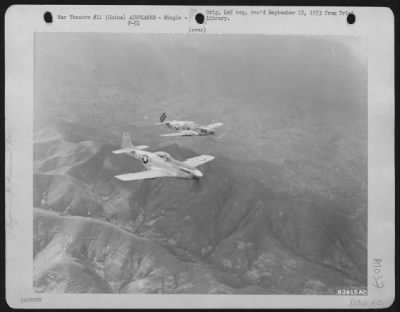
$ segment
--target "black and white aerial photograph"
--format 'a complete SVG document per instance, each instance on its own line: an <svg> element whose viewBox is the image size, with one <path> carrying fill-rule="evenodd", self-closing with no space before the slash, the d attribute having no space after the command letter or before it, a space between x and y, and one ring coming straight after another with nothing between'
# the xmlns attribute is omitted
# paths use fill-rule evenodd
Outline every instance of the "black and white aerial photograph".
<svg viewBox="0 0 400 312"><path fill-rule="evenodd" d="M195 294L336 295L342 291L367 288L368 178L368 100L366 38L357 36L201 34L174 34L37 32L34 38L34 56L33 221L33 286L36 293Z"/></svg>

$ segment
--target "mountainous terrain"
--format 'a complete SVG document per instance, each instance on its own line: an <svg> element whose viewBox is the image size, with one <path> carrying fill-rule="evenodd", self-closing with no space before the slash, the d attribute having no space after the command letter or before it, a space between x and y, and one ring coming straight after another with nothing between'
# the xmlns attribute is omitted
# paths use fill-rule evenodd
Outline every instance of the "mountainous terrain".
<svg viewBox="0 0 400 312"><path fill-rule="evenodd" d="M37 291L152 292L239 292L254 291L262 293L302 293L306 292L319 293L334 292L335 287L362 285L365 281L366 252L365 229L355 213L336 208L341 204L310 192L299 194L275 190L264 185L247 172L254 164L221 157L203 167L204 179L197 181L172 179L168 178L146 181L122 182L112 177L117 174L142 170L141 165L125 155L115 155L110 152L119 147L90 141L67 141L57 129L44 129L35 136L34 207L42 207L35 209L35 283ZM162 148L181 161L197 154L173 144ZM188 275L189 286L162 286L166 279L178 279L179 273ZM256 169L275 174L277 180L285 177L284 169L266 163ZM135 258L148 259L154 252L157 264L134 264ZM144 265L150 271L139 275L140 265Z"/></svg>
<svg viewBox="0 0 400 312"><path fill-rule="evenodd" d="M367 131L366 72L365 61L346 40L292 36L249 37L161 36L154 38L140 35L104 34L47 34L36 35L33 203L34 211L34 284L36 292L168 293L335 294L337 288L366 286L367 279ZM201 180L182 180L167 178L142 181L122 182L113 177L118 174L143 170L142 166L129 156L112 154L112 150L119 148L122 131L129 131L135 144L147 144L150 151L166 151L179 161L202 154L212 154L216 159L198 168L205 174ZM172 119L194 120L201 123L225 122L214 137L170 138L160 137L167 129L154 125L163 111Z"/></svg>

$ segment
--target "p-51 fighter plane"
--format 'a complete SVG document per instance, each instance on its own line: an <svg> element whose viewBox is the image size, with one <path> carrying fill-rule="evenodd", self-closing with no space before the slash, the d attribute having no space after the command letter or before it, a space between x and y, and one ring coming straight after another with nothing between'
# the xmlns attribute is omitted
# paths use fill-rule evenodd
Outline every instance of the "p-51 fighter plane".
<svg viewBox="0 0 400 312"><path fill-rule="evenodd" d="M192 121L184 121L170 120L166 120L167 116L164 112L160 117L160 122L156 124L162 125L166 125L165 126L171 129L178 130L188 130L195 126L195 123Z"/></svg>
<svg viewBox="0 0 400 312"><path fill-rule="evenodd" d="M175 120L171 121L165 120L167 114L163 113L160 118L160 123L158 124L163 124L172 129L181 130L178 132L165 134L161 134L161 136L204 136L211 135L215 134L215 129L223 125L223 123L219 122L207 125L199 125L192 121L177 121Z"/></svg>
<svg viewBox="0 0 400 312"><path fill-rule="evenodd" d="M172 177L186 179L197 179L203 176L202 172L196 168L214 159L214 157L209 155L203 155L191 158L184 161L178 161L171 157L168 153L162 151L152 152L143 150L149 147L144 145L138 146L134 146L131 141L129 134L125 132L122 137L121 149L113 151L114 154L120 154L125 153L140 161L146 170L144 171L133 173L129 173L115 176L118 180L128 181L159 178L162 177Z"/></svg>

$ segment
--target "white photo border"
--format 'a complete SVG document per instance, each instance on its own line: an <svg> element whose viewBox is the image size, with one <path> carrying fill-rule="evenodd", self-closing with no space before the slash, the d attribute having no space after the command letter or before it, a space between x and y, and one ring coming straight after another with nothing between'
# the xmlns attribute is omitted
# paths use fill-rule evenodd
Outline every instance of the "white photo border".
<svg viewBox="0 0 400 312"><path fill-rule="evenodd" d="M34 34L38 32L95 32L188 34L189 27L197 27L193 17L195 12L206 12L207 6L111 6L15 5L8 8L5 17L5 55L6 177L6 300L12 308L384 308L391 305L395 296L395 240L394 215L395 211L394 154L394 15L388 7L264 7L268 9L297 10L301 9L344 10L354 12L357 23L348 26L345 16L316 18L296 16L257 17L253 16L231 18L230 22L208 23L206 33L192 34L202 36L212 34L237 34L351 36L366 36L368 44L367 52L368 60L368 296L362 296L306 295L215 295L87 294L37 294L33 292L32 269L33 231L32 186L33 156L33 88ZM177 14L189 18L174 22L159 20L144 23L139 27L130 27L125 24L82 20L76 21L58 21L55 17L52 24L46 24L42 18L45 11L52 12L54 17L58 14L68 15L121 14ZM377 258L382 264L378 271L373 265ZM377 279L381 279L385 287L377 287ZM240 11L258 8L241 6ZM212 6L214 10L227 8Z"/></svg>

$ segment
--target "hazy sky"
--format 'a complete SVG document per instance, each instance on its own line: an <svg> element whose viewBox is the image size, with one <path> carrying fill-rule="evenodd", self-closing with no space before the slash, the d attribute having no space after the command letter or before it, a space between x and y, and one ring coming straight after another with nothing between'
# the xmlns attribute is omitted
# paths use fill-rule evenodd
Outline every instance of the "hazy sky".
<svg viewBox="0 0 400 312"><path fill-rule="evenodd" d="M263 98L282 105L297 106L314 104L312 108L333 106L358 111L360 105L366 111L366 66L365 43L362 37L279 36L207 35L205 36L179 35L108 34L100 33L37 33L36 38L35 69L36 107L54 106L54 98L63 100L67 97L81 101L84 96L91 98L101 97L107 89L117 88L120 95L136 97L140 94L147 99L146 106L153 102L168 101L182 97L189 97L192 103L186 102L181 104L198 106L199 100L208 103L212 99L221 98L246 100L246 105L251 105L254 99ZM212 111L216 105L205 106ZM256 105L258 110L268 107Z"/></svg>
<svg viewBox="0 0 400 312"><path fill-rule="evenodd" d="M101 130L115 127L115 135L132 126L142 127L135 135L140 142L157 144L159 137L159 129L153 125L164 111L170 118L194 120L203 123L223 120L226 146L230 143L229 153L233 153L233 148L252 151L246 154L239 153L240 157L247 157L279 159L338 159L347 158L357 162L362 157L366 160L367 132L367 75L366 42L364 37L232 35L164 35L81 33L37 33L35 39L35 112L36 122L44 116L51 121L54 115L88 125L94 116L102 121ZM301 136L303 141L295 154L292 149ZM211 148L209 139L206 146L188 146L200 150ZM150 130L144 134L147 126Z"/></svg>

